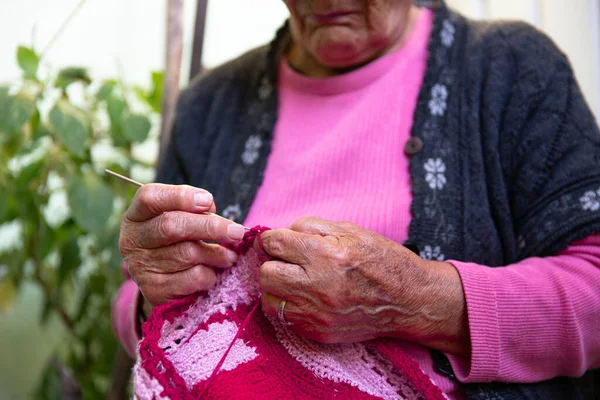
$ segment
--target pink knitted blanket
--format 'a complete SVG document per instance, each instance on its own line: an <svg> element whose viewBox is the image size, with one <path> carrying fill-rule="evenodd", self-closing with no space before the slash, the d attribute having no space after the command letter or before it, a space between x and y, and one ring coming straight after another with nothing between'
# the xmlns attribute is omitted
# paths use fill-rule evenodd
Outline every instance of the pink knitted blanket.
<svg viewBox="0 0 600 400"><path fill-rule="evenodd" d="M417 363L400 350L392 340L376 340L346 344L321 344L298 336L281 324L278 319L264 314L260 309L260 290L258 284L258 269L267 257L253 250L252 245L261 232L269 228L257 227L247 233L243 241L231 247L241 255L235 267L222 272L215 287L209 291L200 293L156 307L143 327L143 338L138 347L138 356L134 371L134 391L136 399L255 399L260 398L299 399L369 399L373 398L396 399L444 399L444 395L421 370Z"/></svg>

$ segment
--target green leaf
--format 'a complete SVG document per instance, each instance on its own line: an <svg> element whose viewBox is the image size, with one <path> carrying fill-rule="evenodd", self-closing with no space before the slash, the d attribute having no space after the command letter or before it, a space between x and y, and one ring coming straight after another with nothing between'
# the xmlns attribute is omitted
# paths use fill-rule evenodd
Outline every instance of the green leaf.
<svg viewBox="0 0 600 400"><path fill-rule="evenodd" d="M47 125L42 123L41 122L33 132L32 140L37 140L43 137L47 136L51 134L51 128Z"/></svg>
<svg viewBox="0 0 600 400"><path fill-rule="evenodd" d="M3 280L5 281L0 282L0 312L7 311L12 305L16 299L17 295L17 291L12 281L7 279Z"/></svg>
<svg viewBox="0 0 600 400"><path fill-rule="evenodd" d="M60 253L61 257L61 263L58 270L58 284L61 285L70 274L77 269L81 265L80 250L74 233L61 249Z"/></svg>
<svg viewBox="0 0 600 400"><path fill-rule="evenodd" d="M161 103L163 94L163 90L164 74L162 71L154 71L151 76L152 82L152 88L149 94L148 101L149 104L155 112L160 113L161 111Z"/></svg>
<svg viewBox="0 0 600 400"><path fill-rule="evenodd" d="M0 224L4 222L7 218L9 210L9 197L5 195L4 196L0 196Z"/></svg>
<svg viewBox="0 0 600 400"><path fill-rule="evenodd" d="M61 70L54 84L55 87L60 88L64 90L71 84L76 82L80 82L85 85L91 84L91 78L90 78L86 69L81 67L69 67Z"/></svg>
<svg viewBox="0 0 600 400"><path fill-rule="evenodd" d="M88 287L83 293L83 297L80 300L78 309L74 318L74 323L77 324L83 319L86 315L87 310L90 303L91 296L92 294Z"/></svg>
<svg viewBox="0 0 600 400"><path fill-rule="evenodd" d="M7 87L0 87L0 133L3 133L3 141L12 136L17 131L33 116L36 109L36 102L34 97L25 93L19 93L13 96L9 94L9 91Z"/></svg>
<svg viewBox="0 0 600 400"><path fill-rule="evenodd" d="M15 202L15 197L10 192L8 193L4 189L4 195L0 197L0 224L16 218L17 217L16 210L17 210Z"/></svg>
<svg viewBox="0 0 600 400"><path fill-rule="evenodd" d="M92 173L88 173L83 179L76 178L71 181L68 190L68 199L75 221L83 230L91 232L98 232L104 229L113 209L113 194L111 190Z"/></svg>
<svg viewBox="0 0 600 400"><path fill-rule="evenodd" d="M105 276L102 274L95 274L91 276L90 277L89 288L92 293L97 294L104 294L105 292L106 285L107 281Z"/></svg>
<svg viewBox="0 0 600 400"><path fill-rule="evenodd" d="M9 276L13 279L13 283L18 283L23 280L24 271L23 270L23 265L25 262L25 256L23 251L13 251L0 254L0 265L4 265L8 267L9 271Z"/></svg>
<svg viewBox="0 0 600 400"><path fill-rule="evenodd" d="M117 84L118 83L114 80L106 80L108 81L104 81L102 85L98 90L96 94L96 97L98 101L106 101L112 93Z"/></svg>
<svg viewBox="0 0 600 400"><path fill-rule="evenodd" d="M124 135L129 141L134 142L143 142L147 137L151 128L151 124L149 120L146 116L139 114L126 114L121 123L121 127Z"/></svg>
<svg viewBox="0 0 600 400"><path fill-rule="evenodd" d="M64 399L62 386L63 387L60 376L58 372L51 361L48 361L42 376L42 378L34 396L35 399L44 400L49 400Z"/></svg>
<svg viewBox="0 0 600 400"><path fill-rule="evenodd" d="M53 310L52 305L52 304L49 298L45 297L41 300L43 300L43 306L40 315L40 319L39 323L44 327L46 326L49 320Z"/></svg>
<svg viewBox="0 0 600 400"><path fill-rule="evenodd" d="M123 133L122 126L123 115L125 111L126 105L124 101L114 96L110 96L107 102L107 109L109 116L111 126L110 130L111 136L115 145L121 147L129 144Z"/></svg>
<svg viewBox="0 0 600 400"><path fill-rule="evenodd" d="M37 234L38 238L38 246L39 256L43 261L56 245L55 238L51 229L44 221L42 221Z"/></svg>
<svg viewBox="0 0 600 400"><path fill-rule="evenodd" d="M59 139L67 148L69 152L80 157L84 155L84 149L89 134L89 130L84 114L64 99L59 99L51 111L49 115L50 122Z"/></svg>
<svg viewBox="0 0 600 400"><path fill-rule="evenodd" d="M22 70L27 78L35 78L36 76L39 63L39 58L37 54L31 49L23 46L19 46L17 50L17 59L19 66Z"/></svg>
<svg viewBox="0 0 600 400"><path fill-rule="evenodd" d="M36 161L25 167L19 171L15 181L16 184L22 187L26 187L35 184L40 182L32 182L40 177L42 169L47 160L45 157L41 159Z"/></svg>

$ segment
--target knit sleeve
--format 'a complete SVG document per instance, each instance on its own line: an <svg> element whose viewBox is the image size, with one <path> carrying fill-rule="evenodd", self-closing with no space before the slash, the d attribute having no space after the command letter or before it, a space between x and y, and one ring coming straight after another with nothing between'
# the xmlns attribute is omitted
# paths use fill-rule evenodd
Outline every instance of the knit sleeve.
<svg viewBox="0 0 600 400"><path fill-rule="evenodd" d="M141 339L141 332L137 312L141 294L135 282L131 279L127 279L120 287L112 307L112 325L114 333L117 338L131 358L136 359L136 349L138 341Z"/></svg>
<svg viewBox="0 0 600 400"><path fill-rule="evenodd" d="M509 198L518 247L518 258L552 255L566 248L570 243L600 231L600 134L595 120L580 90L568 60L547 37L531 28L524 34L520 34L520 39L511 44L513 57L517 60L517 76L512 93L514 100L504 115L503 133L509 137L510 148L503 148L503 158L508 171Z"/></svg>
<svg viewBox="0 0 600 400"><path fill-rule="evenodd" d="M502 268L490 268L472 263L451 261L460 274L466 298L472 349L470 360L449 356L455 375L464 383L496 381L507 382L537 382L560 376L581 376L586 370L600 367L600 338L597 333L600 316L600 287L597 283L600 279L600 235L592 235L584 240L574 243L558 255L544 258L532 257Z"/></svg>

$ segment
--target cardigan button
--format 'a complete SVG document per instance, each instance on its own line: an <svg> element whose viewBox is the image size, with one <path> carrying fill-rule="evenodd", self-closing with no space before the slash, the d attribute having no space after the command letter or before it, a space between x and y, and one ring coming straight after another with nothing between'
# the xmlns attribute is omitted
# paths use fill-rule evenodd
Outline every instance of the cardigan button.
<svg viewBox="0 0 600 400"><path fill-rule="evenodd" d="M406 155L411 156L416 154L422 151L423 147L423 141L418 137L412 137L406 142L405 146L404 151Z"/></svg>

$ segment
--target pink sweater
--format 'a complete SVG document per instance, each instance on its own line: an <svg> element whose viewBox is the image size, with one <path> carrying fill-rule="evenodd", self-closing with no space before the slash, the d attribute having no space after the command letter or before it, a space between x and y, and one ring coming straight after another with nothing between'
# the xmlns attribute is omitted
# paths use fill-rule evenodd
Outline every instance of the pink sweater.
<svg viewBox="0 0 600 400"><path fill-rule="evenodd" d="M279 117L264 180L245 223L249 226L263 225L275 228L288 226L301 217L311 215L338 221L350 221L377 232L399 243L407 240L410 215L411 192L408 160L403 151L410 134L413 113L426 66L428 40L432 24L432 12L423 9L406 44L398 51L383 57L354 72L326 79L313 79L295 73L283 61L280 66L279 95ZM470 263L450 261L457 269L462 279L467 305L472 348L471 359L449 357L460 382L497 381L529 382L543 380L559 375L580 375L587 369L600 366L600 284L600 235L593 235L553 257L527 259L503 268L490 268ZM135 309L139 292L132 281L127 281L120 290L113 311L113 324L117 335L130 354L134 354L139 333L136 328ZM445 393L454 398L461 397L460 387L435 370L428 349L415 343L399 342L399 346L416 360L422 368Z"/></svg>

